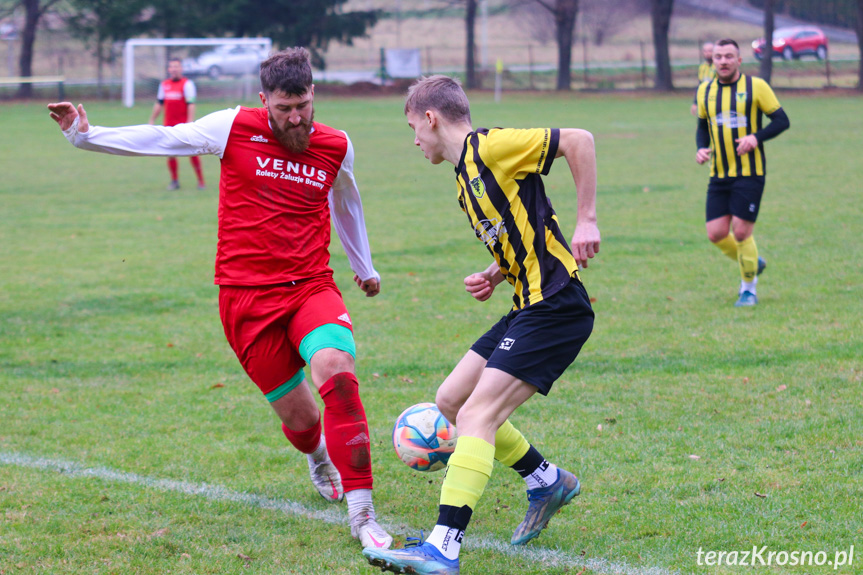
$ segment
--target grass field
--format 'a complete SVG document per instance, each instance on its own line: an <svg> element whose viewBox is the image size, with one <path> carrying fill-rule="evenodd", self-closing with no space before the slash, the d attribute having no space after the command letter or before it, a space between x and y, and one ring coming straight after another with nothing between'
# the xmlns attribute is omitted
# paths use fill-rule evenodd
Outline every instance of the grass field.
<svg viewBox="0 0 863 575"><path fill-rule="evenodd" d="M778 95L791 119L792 130L768 144L769 179L756 236L769 265L759 286L760 306L735 310L738 270L704 238L703 209L707 172L694 163L694 128L687 96L508 94L498 105L485 93L473 99L476 126L580 126L595 133L600 174L598 207L603 250L582 276L597 310L596 332L548 398L535 398L517 412L513 422L552 460L580 475L583 494L557 516L540 538L521 550L507 544L525 509L523 481L498 464L471 523L462 556L463 574L863 573L863 258L861 206L863 99ZM378 572L365 564L346 524L346 508L326 504L309 485L305 458L287 446L273 415L228 348L220 327L212 269L215 252L218 160L203 158L210 190L196 191L189 162L181 161L181 192L167 192L164 159L108 157L77 151L67 144L41 104L0 107L0 343L0 574L37 573L160 574L164 573L367 574ZM505 284L489 302L478 304L463 292L462 277L487 266L488 258L457 208L452 170L429 166L413 145L398 99L337 99L318 94L317 118L351 133L376 267L383 276L381 296L366 300L352 284L346 259L336 241L331 260L355 324L361 387L371 427L378 515L401 542L434 524L442 474L415 474L397 460L388 439L394 419L409 404L433 400L435 388L476 337L511 305ZM852 566L700 566L698 552L721 551L810 552L832 562L855 546ZM574 224L575 194L562 161L547 178L549 193L568 234ZM93 124L120 125L146 121L147 107L88 106ZM223 107L201 103L200 114Z"/></svg>

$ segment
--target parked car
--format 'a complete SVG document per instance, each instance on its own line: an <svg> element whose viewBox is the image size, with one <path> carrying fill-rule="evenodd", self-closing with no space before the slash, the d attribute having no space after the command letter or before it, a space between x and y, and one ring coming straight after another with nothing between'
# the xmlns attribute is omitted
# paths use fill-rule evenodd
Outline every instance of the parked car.
<svg viewBox="0 0 863 575"><path fill-rule="evenodd" d="M813 55L819 60L823 60L827 57L828 49L828 39L820 28L812 26L801 26L797 27L781 28L775 30L773 36L773 50L774 56L780 56L785 60L797 59L804 55ZM756 60L761 60L764 54L765 42L764 38L760 38L752 42L752 46Z"/></svg>
<svg viewBox="0 0 863 575"><path fill-rule="evenodd" d="M256 46L232 45L223 45L203 53L196 58L187 58L183 60L183 73L188 76L201 76L206 75L213 79L217 79L223 75L240 76L246 74L258 74L260 62L267 58L268 54L263 48Z"/></svg>

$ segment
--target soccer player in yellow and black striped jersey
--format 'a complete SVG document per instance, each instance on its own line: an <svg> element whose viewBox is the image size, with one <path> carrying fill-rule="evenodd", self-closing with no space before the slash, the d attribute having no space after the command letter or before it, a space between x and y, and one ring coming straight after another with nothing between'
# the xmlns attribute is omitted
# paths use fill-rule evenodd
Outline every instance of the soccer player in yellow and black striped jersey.
<svg viewBox="0 0 863 575"><path fill-rule="evenodd" d="M716 76L716 72L712 57L713 50L714 46L712 42L707 42L702 45L701 49L703 61L699 66L698 71L698 83L699 85L706 81L712 81ZM691 112L693 116L697 115L698 106L696 98L693 98L693 102L691 108Z"/></svg>
<svg viewBox="0 0 863 575"><path fill-rule="evenodd" d="M741 73L739 48L735 40L725 39L714 44L713 59L717 72L717 79L701 84L697 93L698 119L696 162L702 164L709 161L711 171L706 204L706 228L708 237L724 254L738 262L741 276L741 285L736 306L752 306L758 303L756 288L758 276L766 266L765 260L759 257L753 233L765 184L766 162L763 143L777 136L790 126L790 122L769 85L764 80ZM763 114L768 116L770 123L763 127Z"/></svg>
<svg viewBox="0 0 863 575"><path fill-rule="evenodd" d="M592 331L594 315L577 270L599 251L600 236L596 221L596 160L592 134L579 129L472 129L468 99L457 81L441 75L418 80L409 90L404 110L417 144L433 165L446 161L455 165L458 200L476 237L485 245L494 262L484 271L465 277L465 288L477 301L486 301L504 280L514 287L513 309L477 340L439 388L435 401L444 415L456 424L460 437L449 462L441 493L438 522L424 544L401 550L365 549L363 553L372 564L398 572L454 574L459 572L459 551L467 524L491 474L494 459L518 472L525 479L529 505L524 521L516 527L511 543L518 546L539 535L551 517L581 491L579 481L573 474L547 461L507 419L515 410L537 392L545 396L559 376L571 364ZM541 182L556 158L564 157L574 178L578 204L576 226L571 244L567 240Z"/></svg>

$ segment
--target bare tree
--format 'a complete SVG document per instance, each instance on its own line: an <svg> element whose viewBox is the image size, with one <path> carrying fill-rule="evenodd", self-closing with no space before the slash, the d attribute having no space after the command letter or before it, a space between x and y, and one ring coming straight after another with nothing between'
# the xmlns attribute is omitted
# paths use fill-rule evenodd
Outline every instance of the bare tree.
<svg viewBox="0 0 863 575"><path fill-rule="evenodd" d="M465 19L466 29L466 86L469 90L477 88L477 81L475 56L476 52L475 45L475 30L477 6L477 0L464 0L466 9L466 15Z"/></svg>
<svg viewBox="0 0 863 575"><path fill-rule="evenodd" d="M774 0L764 0L764 33L765 43L762 52L760 67L760 75L766 82L770 83L772 74L773 52L774 14Z"/></svg>
<svg viewBox="0 0 863 575"><path fill-rule="evenodd" d="M638 0L580 0L580 15L584 28L590 31L593 43L598 46L603 44L604 40L615 33L637 16L645 12L644 3Z"/></svg>
<svg viewBox="0 0 863 575"><path fill-rule="evenodd" d="M858 49L860 53L860 60L858 76L858 90L863 92L863 0L857 0L857 17L856 30L858 42Z"/></svg>
<svg viewBox="0 0 863 575"><path fill-rule="evenodd" d="M656 90L673 91L673 83L668 40L674 0L651 0L651 14L653 38L656 62Z"/></svg>
<svg viewBox="0 0 863 575"><path fill-rule="evenodd" d="M519 11L529 11L531 6L541 6L552 21L555 29L555 39L558 50L558 65L556 86L557 90L567 91L571 89L571 75L572 47L574 40L574 30L579 8L579 0L510 0L512 6ZM546 20L540 16L539 21ZM532 18L535 22L538 18Z"/></svg>
<svg viewBox="0 0 863 575"><path fill-rule="evenodd" d="M21 51L19 59L19 75L23 77L31 77L36 35L39 22L50 8L60 0L21 0L12 5L14 7L23 7L25 12L25 22L21 38ZM23 98L33 97L33 85L28 83L19 85L17 96Z"/></svg>

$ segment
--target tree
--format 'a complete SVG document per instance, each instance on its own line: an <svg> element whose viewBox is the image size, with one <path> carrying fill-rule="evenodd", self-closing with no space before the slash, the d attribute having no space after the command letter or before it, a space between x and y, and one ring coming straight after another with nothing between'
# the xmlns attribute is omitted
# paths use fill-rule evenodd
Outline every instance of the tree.
<svg viewBox="0 0 863 575"><path fill-rule="evenodd" d="M656 62L656 79L655 86L657 90L673 91L673 83L668 40L674 0L651 0L651 15L653 39Z"/></svg>
<svg viewBox="0 0 863 575"><path fill-rule="evenodd" d="M571 89L571 75L572 47L574 40L574 30L579 9L579 0L511 0L511 5L515 8L520 10L529 9L529 5L537 5L544 9L547 15L551 17L554 23L556 44L558 49L558 63L556 89L562 91L567 91Z"/></svg>
<svg viewBox="0 0 863 575"><path fill-rule="evenodd" d="M71 34L85 42L97 57L97 69L98 89L102 90L104 76L103 72L104 64L113 58L109 47L113 42L122 41L135 36L144 30L142 14L145 0L126 0L122 2L111 0L71 0L69 6L72 11L65 17Z"/></svg>
<svg viewBox="0 0 863 575"><path fill-rule="evenodd" d="M612 35L622 27L644 11L643 3L638 0L580 0L581 18L584 27L591 32L593 43L598 46L602 45L605 39Z"/></svg>
<svg viewBox="0 0 863 575"><path fill-rule="evenodd" d="M323 68L325 63L322 53L331 41L337 41L351 46L353 38L365 36L368 29L376 23L381 12L374 10L342 12L342 7L348 0L269 0L265 3L252 0L226 0L221 11L229 21L220 21L221 29L237 36L268 36L281 46L301 45L310 49L316 66ZM194 0L200 3L203 11L212 11L213 3L209 0ZM175 6L187 3L174 0L159 0L167 5Z"/></svg>
<svg viewBox="0 0 863 575"><path fill-rule="evenodd" d="M772 74L773 48L772 42L774 29L774 0L764 0L764 29L765 47L762 53L762 57L760 67L760 75L766 82L770 83Z"/></svg>
<svg viewBox="0 0 863 575"><path fill-rule="evenodd" d="M465 0L466 14L465 20L466 28L466 87L469 89L475 89L477 85L475 53L475 29L477 6L477 0Z"/></svg>
<svg viewBox="0 0 863 575"><path fill-rule="evenodd" d="M860 56L858 78L858 90L863 92L863 0L857 0L857 14L856 31L858 42L858 49Z"/></svg>
<svg viewBox="0 0 863 575"><path fill-rule="evenodd" d="M11 5L12 11L22 6L25 12L25 22L21 38L21 53L19 59L19 75L23 77L31 77L35 41L39 22L52 6L57 4L60 0L19 0ZM21 84L16 95L22 98L30 98L33 94L32 84Z"/></svg>

